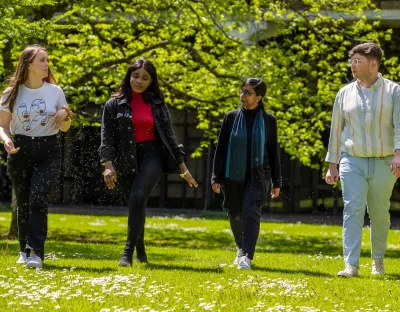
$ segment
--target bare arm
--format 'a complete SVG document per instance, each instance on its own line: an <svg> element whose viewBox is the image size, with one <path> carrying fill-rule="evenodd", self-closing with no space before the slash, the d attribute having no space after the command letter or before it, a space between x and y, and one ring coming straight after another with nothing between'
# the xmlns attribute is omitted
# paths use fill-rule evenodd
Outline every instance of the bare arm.
<svg viewBox="0 0 400 312"><path fill-rule="evenodd" d="M0 140L4 142L4 146L8 154L14 154L18 152L20 148L15 148L13 143L10 137L11 137L10 129L11 117L11 113L3 111L0 111Z"/></svg>
<svg viewBox="0 0 400 312"><path fill-rule="evenodd" d="M11 115L12 117L11 113L3 111L0 111L0 137L1 141L5 142L10 139L10 131Z"/></svg>

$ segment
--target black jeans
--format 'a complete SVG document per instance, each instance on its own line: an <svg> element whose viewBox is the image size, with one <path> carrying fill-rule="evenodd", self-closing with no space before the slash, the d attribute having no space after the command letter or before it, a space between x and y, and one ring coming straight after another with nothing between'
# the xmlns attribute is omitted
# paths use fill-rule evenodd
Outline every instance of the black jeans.
<svg viewBox="0 0 400 312"><path fill-rule="evenodd" d="M252 260L254 255L256 245L260 230L260 224L262 205L262 201L253 199L253 195L251 183L249 181L245 186L244 192L242 198L238 198L242 205L243 209L241 212L228 212L229 220L236 244L239 248L243 250L243 254L247 255L248 258Z"/></svg>
<svg viewBox="0 0 400 312"><path fill-rule="evenodd" d="M59 141L57 135L41 137L34 137L19 135L15 135L14 140L15 148L20 147L20 150L15 154L8 154L8 173L11 179L13 187L15 191L17 203L17 212L18 234L21 252L33 249L37 255L44 259L44 245L47 237L48 223L48 198L51 191L57 182L59 177L61 162L61 150Z"/></svg>
<svg viewBox="0 0 400 312"><path fill-rule="evenodd" d="M138 167L138 173L134 175L124 175L118 177L118 183L122 190L127 201L129 210L128 219L128 232L126 245L124 251L124 256L125 254L131 261L135 245L138 254L144 251L144 241L145 209L152 190L158 182L162 174L162 158L160 148L160 143L156 140L142 142L136 143Z"/></svg>

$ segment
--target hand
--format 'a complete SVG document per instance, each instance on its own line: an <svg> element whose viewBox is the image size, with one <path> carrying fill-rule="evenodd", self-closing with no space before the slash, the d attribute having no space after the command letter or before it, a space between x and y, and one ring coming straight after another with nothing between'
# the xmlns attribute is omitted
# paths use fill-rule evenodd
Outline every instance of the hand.
<svg viewBox="0 0 400 312"><path fill-rule="evenodd" d="M12 140L8 140L4 142L4 146L7 153L9 154L13 154L17 153L20 149L20 148L21 147L15 148L13 143Z"/></svg>
<svg viewBox="0 0 400 312"><path fill-rule="evenodd" d="M198 185L197 183L192 176L188 170L187 173L182 177L189 183L187 184L191 187L195 186L197 189Z"/></svg>
<svg viewBox="0 0 400 312"><path fill-rule="evenodd" d="M105 169L103 173L104 179L105 182L108 188L113 189L115 186L116 181L117 183L117 175L115 170L111 163L110 165L105 165Z"/></svg>
<svg viewBox="0 0 400 312"><path fill-rule="evenodd" d="M213 191L216 193L220 193L221 189L221 185L217 183L214 183L212 186Z"/></svg>
<svg viewBox="0 0 400 312"><path fill-rule="evenodd" d="M396 178L399 178L400 176L400 156L396 155L395 155L392 161L391 165L391 169L390 169L392 173L393 173Z"/></svg>
<svg viewBox="0 0 400 312"><path fill-rule="evenodd" d="M56 113L51 115L51 114L48 116L54 117L52 124L52 125L54 129L58 129L60 128L63 121L65 121L65 120L68 115L67 111L65 109L61 109L56 112Z"/></svg>
<svg viewBox="0 0 400 312"><path fill-rule="evenodd" d="M326 175L325 180L327 184L334 185L338 180L338 171L335 163L335 166L330 166L328 170L327 171Z"/></svg>
<svg viewBox="0 0 400 312"><path fill-rule="evenodd" d="M271 198L273 199L278 197L280 193L280 188L272 188L271 193Z"/></svg>

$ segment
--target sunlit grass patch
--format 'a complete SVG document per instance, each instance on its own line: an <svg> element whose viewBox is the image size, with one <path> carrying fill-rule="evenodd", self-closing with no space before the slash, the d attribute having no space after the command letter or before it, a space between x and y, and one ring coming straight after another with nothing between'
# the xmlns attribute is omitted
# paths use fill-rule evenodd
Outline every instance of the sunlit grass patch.
<svg viewBox="0 0 400 312"><path fill-rule="evenodd" d="M2 212L0 216L0 234L4 238L0 243L0 311L24 311L33 309L44 311L250 311L397 311L400 294L399 230L391 230L386 262L387 276L375 280L370 274L371 264L369 257L369 229L364 229L362 254L360 270L361 278L353 279L338 279L335 273L343 268L341 237L341 228L336 226L274 223L263 222L255 257L252 263L252 271L238 271L232 263L235 256L235 246L227 220L186 219L181 217L169 218L160 217L147 219L145 233L149 264L134 263L132 268L122 268L117 266L126 239L127 217L109 217L50 214L49 219L49 239L46 245L46 257L43 270L29 270L15 264L18 249L16 241L6 240L11 213Z"/></svg>

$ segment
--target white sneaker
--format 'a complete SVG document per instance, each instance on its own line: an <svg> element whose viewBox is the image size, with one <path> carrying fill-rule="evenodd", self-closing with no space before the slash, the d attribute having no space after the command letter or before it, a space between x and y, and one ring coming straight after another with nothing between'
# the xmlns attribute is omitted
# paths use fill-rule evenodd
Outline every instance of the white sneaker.
<svg viewBox="0 0 400 312"><path fill-rule="evenodd" d="M27 258L26 253L24 252L19 252L19 257L17 261L16 260L16 264L26 264Z"/></svg>
<svg viewBox="0 0 400 312"><path fill-rule="evenodd" d="M240 270L251 270L251 260L246 256L248 255L243 255L245 256L241 256L238 261L238 267L236 267Z"/></svg>
<svg viewBox="0 0 400 312"><path fill-rule="evenodd" d="M26 267L29 268L42 268L42 259L34 253L32 251L31 254L28 258L26 263Z"/></svg>
<svg viewBox="0 0 400 312"><path fill-rule="evenodd" d="M243 252L243 250L242 249L238 249L237 252L237 254L233 263L234 265L238 265L240 257L244 255Z"/></svg>
<svg viewBox="0 0 400 312"><path fill-rule="evenodd" d="M337 274L337 276L344 277L348 277L346 278L353 277L358 277L359 275L358 271L358 267L354 265L348 264L347 264L345 269L343 271L339 271Z"/></svg>
<svg viewBox="0 0 400 312"><path fill-rule="evenodd" d="M384 275L385 273L384 263L383 259L379 260L373 260L372 263L372 275Z"/></svg>

